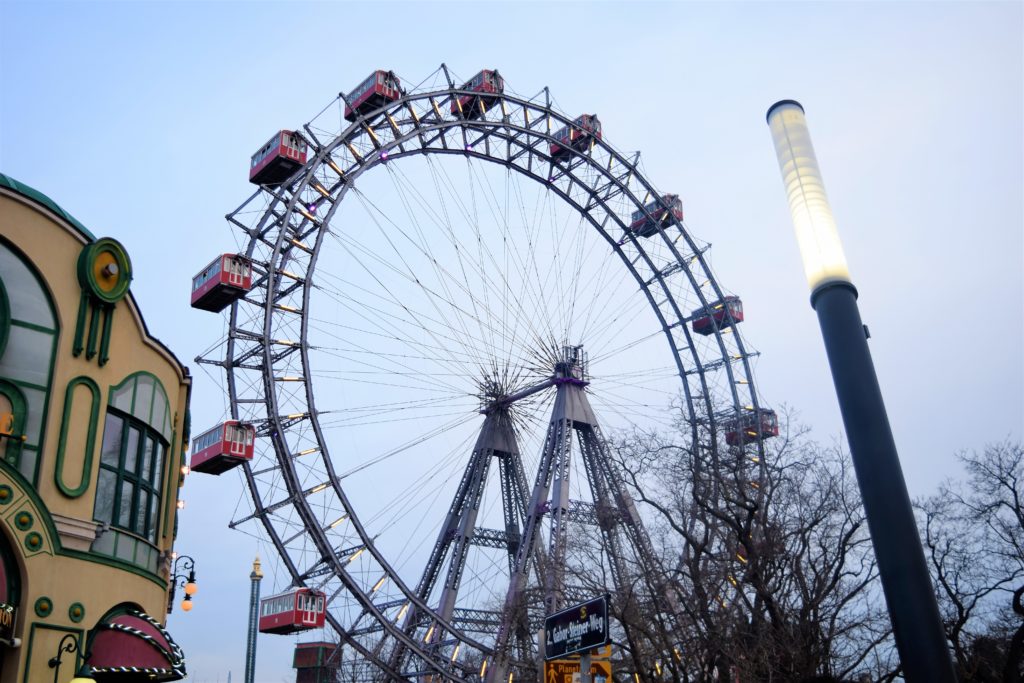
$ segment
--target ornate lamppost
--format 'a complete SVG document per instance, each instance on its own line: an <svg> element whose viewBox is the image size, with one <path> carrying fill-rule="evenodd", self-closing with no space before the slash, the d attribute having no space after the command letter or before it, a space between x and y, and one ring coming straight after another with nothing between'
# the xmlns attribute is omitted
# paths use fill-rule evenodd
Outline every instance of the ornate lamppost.
<svg viewBox="0 0 1024 683"><path fill-rule="evenodd" d="M173 605L176 593L176 589L180 587L184 589L185 597L181 604L182 611L189 612L193 606L191 600L198 590L195 574L193 557L181 555L174 560L173 570L169 579L169 587L167 613L170 614L173 610Z"/></svg>
<svg viewBox="0 0 1024 683"><path fill-rule="evenodd" d="M57 652L48 662L49 667L54 669L54 683L58 683L60 669L62 662L62 658L64 654L75 654L79 652L79 648L78 639L75 635L68 633L60 641ZM95 681L90 675L90 669L84 662L84 656L82 665L70 683L95 683Z"/></svg>
<svg viewBox="0 0 1024 683"><path fill-rule="evenodd" d="M806 123L803 107L794 100L782 100L769 108L767 115L811 294L811 304L818 317L876 557L882 585L905 678L910 683L953 683L956 679L940 615L888 418L867 342L867 329L861 321L857 300Z"/></svg>

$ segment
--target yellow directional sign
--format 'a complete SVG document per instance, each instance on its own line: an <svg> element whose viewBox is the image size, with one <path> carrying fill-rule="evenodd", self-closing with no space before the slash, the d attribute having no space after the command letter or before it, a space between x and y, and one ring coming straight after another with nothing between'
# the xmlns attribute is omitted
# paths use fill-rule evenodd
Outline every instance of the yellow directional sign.
<svg viewBox="0 0 1024 683"><path fill-rule="evenodd" d="M553 660L545 662L545 683L580 683L580 663L578 658L574 660ZM601 659L591 659L591 683L611 683L612 669L610 661Z"/></svg>

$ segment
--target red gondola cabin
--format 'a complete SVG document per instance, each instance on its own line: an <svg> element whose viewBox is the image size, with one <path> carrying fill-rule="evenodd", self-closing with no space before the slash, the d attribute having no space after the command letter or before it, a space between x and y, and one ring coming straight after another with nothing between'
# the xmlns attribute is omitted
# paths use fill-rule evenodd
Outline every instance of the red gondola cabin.
<svg viewBox="0 0 1024 683"><path fill-rule="evenodd" d="M649 237L655 235L661 227L669 225L673 217L679 221L683 221L683 210L681 198L674 194L667 194L646 204L643 208L632 213L629 230L642 237Z"/></svg>
<svg viewBox="0 0 1024 683"><path fill-rule="evenodd" d="M475 95L463 95L453 99L450 109L452 115L469 119L473 119L483 115L489 107L498 101L500 95L503 91L503 79L496 70L482 70L462 86L462 90L474 91Z"/></svg>
<svg viewBox="0 0 1024 683"><path fill-rule="evenodd" d="M192 279L191 306L197 309L218 312L250 291L252 284L252 266L248 259L240 255L225 254L218 257Z"/></svg>
<svg viewBox="0 0 1024 683"><path fill-rule="evenodd" d="M287 634L325 626L326 598L324 593L308 588L294 588L282 593L262 599L260 603L259 631L264 633Z"/></svg>
<svg viewBox="0 0 1024 683"><path fill-rule="evenodd" d="M253 458L255 431L253 426L230 420L203 433L193 440L190 470L217 475Z"/></svg>
<svg viewBox="0 0 1024 683"><path fill-rule="evenodd" d="M778 419L774 410L762 408L757 411L749 411L732 421L726 434L726 441L728 445L732 446L755 442L759 438L764 439L779 435Z"/></svg>
<svg viewBox="0 0 1024 683"><path fill-rule="evenodd" d="M583 152L587 150L592 140L598 140L602 138L602 131L601 124L596 115L584 114L574 120L572 124L561 129L554 134L556 142L550 143L550 155L555 161L571 156L571 150Z"/></svg>
<svg viewBox="0 0 1024 683"><path fill-rule="evenodd" d="M744 320L743 307L740 298L735 296L728 296L718 302L709 305L710 313L704 307L693 311L692 329L696 334L711 335L718 328L728 327L732 323L739 323Z"/></svg>
<svg viewBox="0 0 1024 683"><path fill-rule="evenodd" d="M377 70L361 83L358 87L348 94L343 117L350 122L355 121L358 117L397 99L401 96L400 81L394 73L389 71Z"/></svg>
<svg viewBox="0 0 1024 683"><path fill-rule="evenodd" d="M260 185L277 185L288 179L297 169L305 164L307 159L307 144L302 138L291 131L283 130L276 134L252 156L250 170L250 182Z"/></svg>

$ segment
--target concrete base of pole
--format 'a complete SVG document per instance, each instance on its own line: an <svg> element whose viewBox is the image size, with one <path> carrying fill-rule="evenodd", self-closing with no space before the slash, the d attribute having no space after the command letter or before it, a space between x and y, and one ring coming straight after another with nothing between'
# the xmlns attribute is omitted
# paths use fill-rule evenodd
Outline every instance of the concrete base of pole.
<svg viewBox="0 0 1024 683"><path fill-rule="evenodd" d="M910 501L859 312L856 289L848 282L827 283L813 292L811 302L818 316L879 569L880 576L906 681L910 683L955 683L956 677Z"/></svg>

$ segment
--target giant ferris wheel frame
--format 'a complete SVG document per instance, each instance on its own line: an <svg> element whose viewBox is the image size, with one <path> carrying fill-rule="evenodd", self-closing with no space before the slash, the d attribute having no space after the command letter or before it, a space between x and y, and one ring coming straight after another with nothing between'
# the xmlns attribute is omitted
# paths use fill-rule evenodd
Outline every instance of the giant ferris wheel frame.
<svg viewBox="0 0 1024 683"><path fill-rule="evenodd" d="M680 381L682 414L693 444L703 443L708 460L716 463L723 433L760 409L748 352L733 320L706 336L695 336L688 323L726 297L706 261L709 244L701 242L673 215L654 236L644 237L629 230L631 212L649 213L652 199L663 197L638 171L639 153L627 157L601 138L559 162L549 156L554 133L574 120L553 108L547 89L530 99L503 92L487 110L480 106L473 118L447 115L454 99L478 94L457 87L442 64L446 86L403 93L399 99L362 116L332 137L308 124L303 128L313 153L304 167L282 186L260 188L227 219L248 239L245 254L255 266L253 292L232 306L223 357L196 359L225 368L232 419L250 421L273 453L284 489L276 500L264 500L255 466L245 465L244 474L255 507L252 514L231 524L259 519L296 586L328 575L360 606L365 619L382 633L376 645L329 613L328 621L341 640L389 681L429 672L448 680L467 681L486 675L456 658L460 648L476 652L485 661L495 661L494 646L471 637L450 620L443 619L390 565L361 523L329 454L331 447L321 428L309 365L309 306L320 250L336 210L364 171L414 155L456 155L494 163L546 187L590 224L628 272L657 318ZM399 603L430 616L448 638L451 657L410 634L392 614ZM379 586L353 577L346 568L355 556L367 553L399 597L383 604L374 596ZM312 488L301 481L295 463L297 456L319 457L326 479ZM297 566L287 547L302 533L321 558L312 566ZM270 517L288 505L302 523L295 535L284 539ZM335 497L329 507L342 512L337 521L325 524L308 502L315 493ZM329 533L340 520L350 525L362 542L347 548L335 547ZM387 638L415 664L391 656L379 643ZM302 445L288 439L300 426L305 434ZM750 446L764 452L759 436ZM243 308L257 311L247 318L239 313ZM281 330L298 331L298 340ZM298 384L302 390L281 390Z"/></svg>

